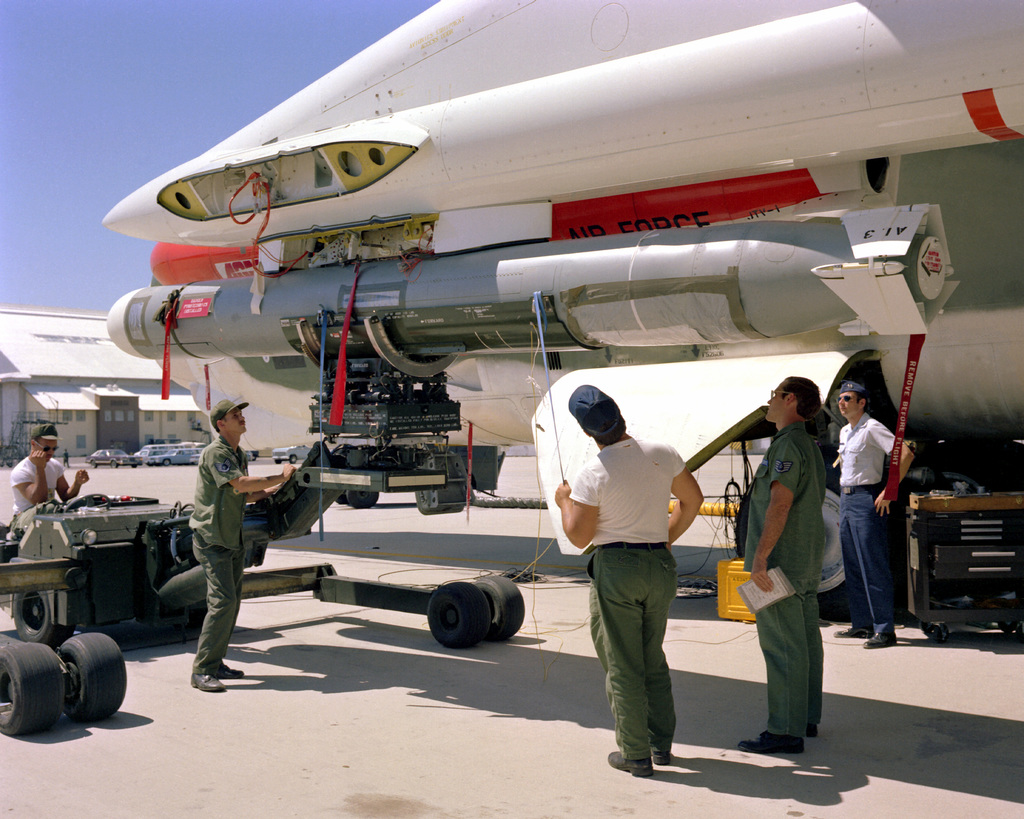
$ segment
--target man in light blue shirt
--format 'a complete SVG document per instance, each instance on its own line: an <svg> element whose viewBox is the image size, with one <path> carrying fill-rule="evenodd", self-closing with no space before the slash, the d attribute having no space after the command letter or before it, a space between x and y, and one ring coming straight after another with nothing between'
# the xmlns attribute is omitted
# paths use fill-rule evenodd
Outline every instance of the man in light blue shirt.
<svg viewBox="0 0 1024 819"><path fill-rule="evenodd" d="M868 391L857 382L845 381L840 385L839 410L849 423L840 431L839 457L841 466L840 535L852 627L835 633L836 637L866 639L864 648L882 648L895 645L894 601L892 573L890 567L886 516L890 502L883 497L885 463L893 447L894 435L866 412ZM900 479L904 478L914 454L904 442L900 464Z"/></svg>

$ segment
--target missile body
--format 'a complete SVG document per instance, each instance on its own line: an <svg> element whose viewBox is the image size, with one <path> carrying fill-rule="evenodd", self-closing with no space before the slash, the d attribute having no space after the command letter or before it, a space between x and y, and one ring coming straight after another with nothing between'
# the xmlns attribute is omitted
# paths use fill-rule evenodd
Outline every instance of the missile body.
<svg viewBox="0 0 1024 819"><path fill-rule="evenodd" d="M854 261L844 229L832 224L764 222L597 238L573 242L574 253L552 254L553 244L541 243L423 259L410 271L391 260L360 265L348 345L348 357L377 357L374 332L405 355L430 357L464 353L526 351L538 347L536 302L543 308L541 325L547 350L630 346L647 347L734 342L785 336L834 326L854 318L854 312L811 272L813 267ZM264 292L253 295L253 278L194 283L181 288L177 324L168 337L175 348L196 358L284 356L320 348L320 312L331 314L325 343L328 354L338 355L342 323L357 267L333 264L260 280ZM166 330L155 318L175 287L148 287L123 296L109 313L108 328L115 343L127 352L154 359L162 357Z"/></svg>

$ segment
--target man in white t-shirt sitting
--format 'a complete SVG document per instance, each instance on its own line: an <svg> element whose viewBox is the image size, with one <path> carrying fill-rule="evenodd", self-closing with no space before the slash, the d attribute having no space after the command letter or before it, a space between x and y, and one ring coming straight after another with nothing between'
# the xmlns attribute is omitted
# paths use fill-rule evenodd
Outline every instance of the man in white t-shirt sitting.
<svg viewBox="0 0 1024 819"><path fill-rule="evenodd" d="M82 485L89 480L88 472L83 469L76 471L73 483L69 485L64 476L64 467L55 459L58 437L55 425L48 423L34 426L31 431L31 450L29 456L18 463L11 472L10 479L14 501L14 517L10 529L17 535L23 531L38 505L57 499L64 503L77 496Z"/></svg>

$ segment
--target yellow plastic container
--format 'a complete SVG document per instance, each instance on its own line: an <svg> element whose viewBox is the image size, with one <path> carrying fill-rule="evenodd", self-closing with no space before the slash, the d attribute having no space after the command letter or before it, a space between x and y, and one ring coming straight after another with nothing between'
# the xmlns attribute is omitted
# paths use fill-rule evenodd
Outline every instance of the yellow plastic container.
<svg viewBox="0 0 1024 819"><path fill-rule="evenodd" d="M737 591L738 586L750 579L750 573L743 570L744 559L737 559L718 562L718 614L720 618L752 622L756 619L754 614L750 612Z"/></svg>

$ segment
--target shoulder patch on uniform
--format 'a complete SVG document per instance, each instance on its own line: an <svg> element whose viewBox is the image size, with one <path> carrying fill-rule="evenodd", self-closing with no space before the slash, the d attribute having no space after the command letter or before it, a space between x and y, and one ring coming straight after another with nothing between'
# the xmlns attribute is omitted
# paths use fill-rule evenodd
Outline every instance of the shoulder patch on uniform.
<svg viewBox="0 0 1024 819"><path fill-rule="evenodd" d="M232 467L232 463L228 458L222 461L215 464L215 467L218 472L224 473L228 473Z"/></svg>
<svg viewBox="0 0 1024 819"><path fill-rule="evenodd" d="M778 458L774 463L774 471L778 473L783 473L787 472L791 469L793 465L793 461L784 461Z"/></svg>

